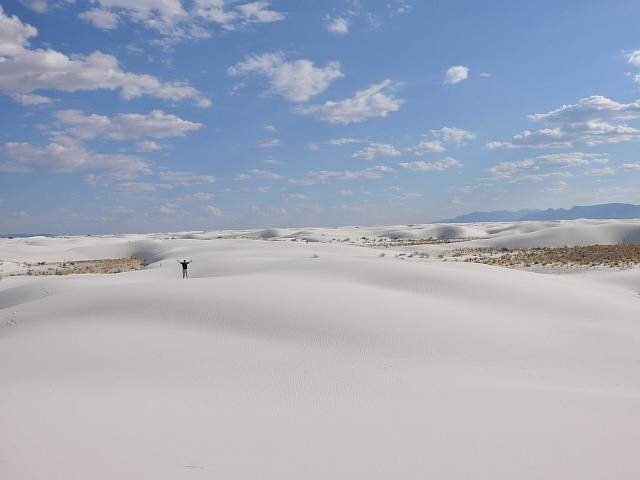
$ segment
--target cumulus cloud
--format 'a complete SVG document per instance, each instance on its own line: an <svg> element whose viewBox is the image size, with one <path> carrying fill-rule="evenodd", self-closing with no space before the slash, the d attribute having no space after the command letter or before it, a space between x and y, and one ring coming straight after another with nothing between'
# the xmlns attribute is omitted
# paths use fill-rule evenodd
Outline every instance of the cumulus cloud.
<svg viewBox="0 0 640 480"><path fill-rule="evenodd" d="M367 160L373 160L377 156L400 156L401 152L394 147L393 145L380 143L370 143L368 146L354 153L353 156L355 158Z"/></svg>
<svg viewBox="0 0 640 480"><path fill-rule="evenodd" d="M215 196L211 193L207 192L194 192L196 193L191 193L180 196L178 199L179 202L206 201L210 200Z"/></svg>
<svg viewBox="0 0 640 480"><path fill-rule="evenodd" d="M531 158L515 161L500 162L488 169L494 180L516 183L533 179L535 180L547 178L546 174L532 174L527 172L534 171L538 171L544 168L562 168L566 169L590 165L607 163L609 160L607 154L590 154L582 152L568 152L564 153L543 155ZM566 175L561 172L560 175Z"/></svg>
<svg viewBox="0 0 640 480"><path fill-rule="evenodd" d="M226 71L229 76L260 75L267 78L269 82L268 93L281 95L289 101L298 102L307 101L312 97L326 90L332 82L343 76L338 62L329 62L325 67L316 67L312 61L303 59L288 61L282 52L278 52L249 56L231 67Z"/></svg>
<svg viewBox="0 0 640 480"><path fill-rule="evenodd" d="M298 193L284 192L280 194L280 197L284 199L306 199L307 197L306 195Z"/></svg>
<svg viewBox="0 0 640 480"><path fill-rule="evenodd" d="M640 100L626 104L617 102L602 96L591 96L579 100L576 104L564 105L549 112L529 115L529 120L545 122L549 127L533 131L527 130L515 135L508 142L494 141L487 143L487 148L515 148L522 147L545 148L563 148L584 145L592 146L596 145L640 140L640 129L623 124L610 122L640 119Z"/></svg>
<svg viewBox="0 0 640 480"><path fill-rule="evenodd" d="M183 187L207 184L212 184L216 181L215 177L208 175L199 175L189 171L175 171L167 170L159 173L159 177L163 180L169 182L173 185L179 187Z"/></svg>
<svg viewBox="0 0 640 480"><path fill-rule="evenodd" d="M438 161L430 162L419 161L409 162L405 162L399 163L399 166L405 169L416 171L444 171L456 167L461 167L462 165L459 161L452 157L446 157L443 159Z"/></svg>
<svg viewBox="0 0 640 480"><path fill-rule="evenodd" d="M11 142L4 145L5 152L12 159L0 164L0 171L11 172L27 172L37 169L42 169L54 172L67 173L85 169L107 169L112 177L122 179L130 179L142 174L147 175L152 173L150 165L138 157L130 155L112 154L100 154L92 152L78 145L64 145L57 143L52 143L45 146L37 146L25 142L21 143Z"/></svg>
<svg viewBox="0 0 640 480"><path fill-rule="evenodd" d="M330 32L337 35L343 35L349 32L349 24L348 20L342 17L337 17L333 18L329 18L325 28Z"/></svg>
<svg viewBox="0 0 640 480"><path fill-rule="evenodd" d="M564 171L558 172L552 172L541 174L532 174L524 175L515 179L513 183L534 183L541 182L548 179L559 178L568 178L573 176L572 172Z"/></svg>
<svg viewBox="0 0 640 480"><path fill-rule="evenodd" d="M638 49L633 51L626 55L629 64L640 67L640 49Z"/></svg>
<svg viewBox="0 0 640 480"><path fill-rule="evenodd" d="M467 142L476 138L476 134L460 128L452 127L445 127L436 130L432 130L427 134L423 136L431 139L425 140L412 147L405 149L417 156L422 156L427 153L436 152L442 152L447 150L445 146L453 145L459 147L465 146Z"/></svg>
<svg viewBox="0 0 640 480"><path fill-rule="evenodd" d="M36 28L28 24L24 24L16 15L10 16L6 15L0 4L0 56L11 56L20 54L25 52L28 47L28 42L29 38L37 36L38 33Z"/></svg>
<svg viewBox="0 0 640 480"><path fill-rule="evenodd" d="M399 110L404 101L395 97L393 91L398 84L388 79L378 84L374 84L366 89L358 91L353 97L338 101L328 101L320 105L314 105L298 109L299 114L312 115L326 122L338 124L345 124L358 123L376 117L385 117L390 113Z"/></svg>
<svg viewBox="0 0 640 480"><path fill-rule="evenodd" d="M257 143L256 146L258 148L270 148L277 147L281 145L281 141L278 139L268 139Z"/></svg>
<svg viewBox="0 0 640 480"><path fill-rule="evenodd" d="M446 149L440 140L432 140L430 141L421 141L416 145L412 147L407 148L406 150L418 156L422 156L428 153L437 152L441 152L446 151Z"/></svg>
<svg viewBox="0 0 640 480"><path fill-rule="evenodd" d="M361 143L366 143L367 140L346 137L331 139L325 142L316 142L309 145L309 148L314 151L319 149L321 145L338 146L354 144Z"/></svg>
<svg viewBox="0 0 640 480"><path fill-rule="evenodd" d="M620 165L620 169L624 171L640 171L640 162L633 162L631 163L624 163Z"/></svg>
<svg viewBox="0 0 640 480"><path fill-rule="evenodd" d="M219 208L212 205L210 205L203 208L212 216L217 218L221 216L223 212Z"/></svg>
<svg viewBox="0 0 640 480"><path fill-rule="evenodd" d="M128 194L140 194L154 192L164 188L171 188L165 185L146 182L128 181L120 182L115 185L115 188L118 192ZM94 175L89 175L85 180L91 184L98 183L102 180L99 178L96 179Z"/></svg>
<svg viewBox="0 0 640 480"><path fill-rule="evenodd" d="M477 136L475 133L462 129L454 127L445 127L435 130L431 130L431 135L445 144L449 144L459 146L465 146L469 141L474 140Z"/></svg>
<svg viewBox="0 0 640 480"><path fill-rule="evenodd" d="M444 84L456 84L461 82L467 79L469 74L470 69L467 67L458 65L460 66L453 66L448 69L445 74L445 77L443 81Z"/></svg>
<svg viewBox="0 0 640 480"><path fill-rule="evenodd" d="M393 172L392 168L384 166L377 166L362 170L329 171L325 170L307 172L302 179L290 179L289 181L294 184L309 185L324 183L333 180L347 181L350 180L375 180L383 178L385 173Z"/></svg>
<svg viewBox="0 0 640 480"><path fill-rule="evenodd" d="M628 120L640 118L640 100L626 104L620 103L603 96L590 96L579 100L576 104L563 105L559 108L546 113L541 113L529 115L528 118L535 121L543 121L551 123L570 124L579 124L593 121L610 120Z"/></svg>
<svg viewBox="0 0 640 480"><path fill-rule="evenodd" d="M198 130L204 126L202 124L188 121L171 114L167 114L160 110L154 110L147 114L127 113L114 116L107 116L94 114L88 115L79 110L68 109L56 112L55 116L59 123L63 125L67 133L83 140L87 140L102 137L118 140L124 140L148 137L161 139L166 138L183 136L189 132ZM146 146L152 146L149 142Z"/></svg>
<svg viewBox="0 0 640 480"><path fill-rule="evenodd" d="M551 187L542 190L543 193L546 193L557 194L566 192L569 186L568 182L562 181L558 181L553 183Z"/></svg>
<svg viewBox="0 0 640 480"><path fill-rule="evenodd" d="M98 28L108 30L115 29L118 27L119 19L118 15L110 11L102 9L93 9L88 11L80 13L78 16L82 19L91 23Z"/></svg>
<svg viewBox="0 0 640 480"><path fill-rule="evenodd" d="M140 152L148 152L155 151L159 150L163 148L163 146L153 141L145 140L146 141L141 141L136 143L135 145L135 149Z"/></svg>
<svg viewBox="0 0 640 480"><path fill-rule="evenodd" d="M25 5L28 8L38 13L43 13L50 9L51 5L56 3L52 0L21 0L21 3Z"/></svg>
<svg viewBox="0 0 640 480"><path fill-rule="evenodd" d="M265 170L257 169L253 169L248 172L243 174L236 175L234 178L237 181L245 181L253 179L272 180L277 180L285 178L277 173Z"/></svg>
<svg viewBox="0 0 640 480"><path fill-rule="evenodd" d="M614 169L610 167L604 167L602 168L598 168L590 169L585 171L584 174L588 176L608 176L615 175L616 173Z"/></svg>
<svg viewBox="0 0 640 480"><path fill-rule="evenodd" d="M120 90L123 98L128 99L148 95L167 100L178 101L189 99L201 102L202 96L196 89L186 82L163 82L154 76L123 71L114 56L97 51L87 55L76 55L70 56L52 49L29 49L28 39L37 35L37 30L29 25L22 22L15 16L7 17L0 8L0 91L24 103L43 103L42 98L31 95L38 90L56 90L70 92L105 89L110 90Z"/></svg>
<svg viewBox="0 0 640 480"><path fill-rule="evenodd" d="M128 21L137 23L148 29L154 30L163 36L163 41L175 42L184 39L210 37L213 31L212 24L218 26L227 31L237 30L252 24L261 24L277 22L285 19L287 14L271 9L271 1L261 1L243 2L239 0L195 0L191 1L171 0L93 0L92 4L96 7L80 14L81 18L94 24L97 28L112 29ZM30 8L41 13L53 6L58 6L74 2L71 0L21 0Z"/></svg>
<svg viewBox="0 0 640 480"><path fill-rule="evenodd" d="M594 163L606 163L609 161L608 154L592 154L581 152L567 152L565 153L551 154L535 157L534 161L538 161L540 163L562 167L575 167L588 165Z"/></svg>
<svg viewBox="0 0 640 480"><path fill-rule="evenodd" d="M33 94L28 94L10 93L7 95L16 102L21 104L25 106L29 106L50 104L54 103L53 99L44 96Z"/></svg>

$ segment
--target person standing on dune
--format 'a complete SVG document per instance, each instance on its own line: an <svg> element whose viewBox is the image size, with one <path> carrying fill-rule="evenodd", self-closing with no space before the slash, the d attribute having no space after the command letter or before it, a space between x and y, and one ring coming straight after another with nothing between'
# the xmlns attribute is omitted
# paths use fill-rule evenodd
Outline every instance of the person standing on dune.
<svg viewBox="0 0 640 480"><path fill-rule="evenodd" d="M182 278L184 279L188 279L188 264L189 264L193 261L191 260L187 261L186 259L181 261L180 260L176 260L182 265Z"/></svg>

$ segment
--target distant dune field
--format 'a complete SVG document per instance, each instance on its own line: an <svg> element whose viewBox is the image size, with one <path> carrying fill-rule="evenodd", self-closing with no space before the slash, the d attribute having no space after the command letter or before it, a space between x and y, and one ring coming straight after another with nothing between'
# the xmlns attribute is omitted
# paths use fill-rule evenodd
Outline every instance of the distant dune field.
<svg viewBox="0 0 640 480"><path fill-rule="evenodd" d="M282 229L72 237L0 239L0 477L10 479L131 479L254 478L283 479L640 479L640 269L603 269L571 275L552 275L453 260L456 248L521 248L640 243L640 221L577 221ZM137 258L145 269L114 274L24 276L26 264ZM182 280L178 259L190 259L190 280Z"/></svg>

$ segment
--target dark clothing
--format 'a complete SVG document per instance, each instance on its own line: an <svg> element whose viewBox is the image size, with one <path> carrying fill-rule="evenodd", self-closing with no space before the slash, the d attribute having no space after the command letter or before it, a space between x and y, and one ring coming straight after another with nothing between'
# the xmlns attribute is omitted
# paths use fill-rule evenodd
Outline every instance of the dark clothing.
<svg viewBox="0 0 640 480"><path fill-rule="evenodd" d="M185 261L187 260L181 261L178 260L178 261L182 266L183 273L182 277L183 279L188 278L188 264L192 262L190 261Z"/></svg>

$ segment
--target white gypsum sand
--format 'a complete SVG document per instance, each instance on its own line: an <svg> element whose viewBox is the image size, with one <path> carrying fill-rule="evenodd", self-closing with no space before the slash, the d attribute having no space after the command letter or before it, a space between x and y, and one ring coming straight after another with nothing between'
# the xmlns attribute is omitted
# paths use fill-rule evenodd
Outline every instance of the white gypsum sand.
<svg viewBox="0 0 640 480"><path fill-rule="evenodd" d="M569 221L495 224L289 229L92 237L0 239L0 275L14 271L19 262L49 262L134 257L146 260L147 269L111 275L5 276L0 283L0 477L10 479L134 479L251 478L280 479L565 479L640 478L640 270L587 272L579 275L548 275L476 264L443 262L435 255L460 244L437 244L406 248L431 253L429 261L408 261L394 255L407 249L362 247L382 239L471 238L460 246L508 247L639 243L639 221ZM176 258L192 259L189 281L183 281Z"/></svg>

